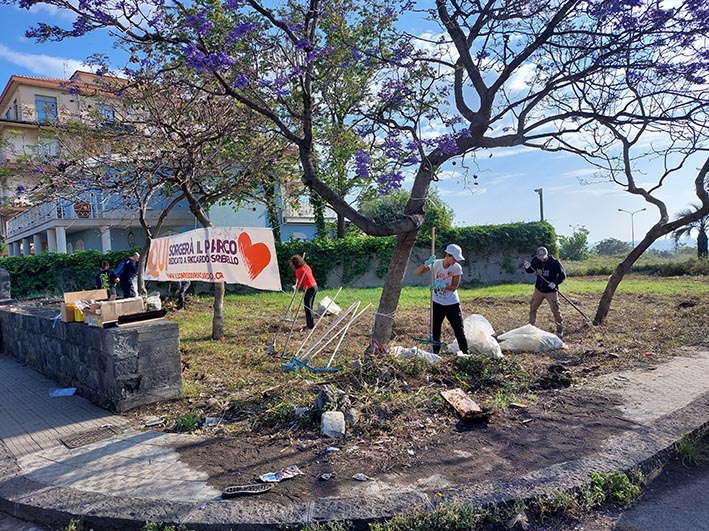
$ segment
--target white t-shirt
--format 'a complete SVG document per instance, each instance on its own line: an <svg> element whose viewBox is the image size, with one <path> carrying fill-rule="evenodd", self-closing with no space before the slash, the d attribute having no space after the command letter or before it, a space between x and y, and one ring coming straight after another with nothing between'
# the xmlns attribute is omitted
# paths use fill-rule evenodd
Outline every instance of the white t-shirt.
<svg viewBox="0 0 709 531"><path fill-rule="evenodd" d="M438 259L432 264L432 268L434 275L434 281L441 280L445 282L446 286L450 285L454 277L457 276L462 275L462 267L457 262L445 269L443 265L444 259ZM457 291L450 291L441 289L439 290L434 290L432 298L434 302L444 305L452 305L460 302L460 301Z"/></svg>

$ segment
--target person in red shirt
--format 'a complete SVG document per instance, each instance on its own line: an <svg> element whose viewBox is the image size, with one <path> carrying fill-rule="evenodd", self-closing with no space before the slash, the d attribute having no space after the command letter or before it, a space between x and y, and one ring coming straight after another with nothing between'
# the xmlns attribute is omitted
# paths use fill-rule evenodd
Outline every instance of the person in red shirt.
<svg viewBox="0 0 709 531"><path fill-rule="evenodd" d="M290 260L290 264L295 273L297 287L305 291L303 301L305 311L306 323L307 328L313 329L315 325L314 319L315 315L314 307L315 297L318 290L317 282L314 278L311 268L307 264L302 257L298 255L294 255Z"/></svg>

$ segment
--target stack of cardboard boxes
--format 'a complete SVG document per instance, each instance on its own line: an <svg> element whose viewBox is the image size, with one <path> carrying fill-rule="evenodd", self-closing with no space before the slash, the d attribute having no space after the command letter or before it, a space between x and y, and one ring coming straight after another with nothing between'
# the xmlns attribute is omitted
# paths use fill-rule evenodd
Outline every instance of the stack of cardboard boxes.
<svg viewBox="0 0 709 531"><path fill-rule="evenodd" d="M98 289L64 293L64 301L61 305L61 320L65 322L84 322L89 325L98 327L117 322L119 316L137 314L145 312L145 303L142 297L113 300L109 301L106 289Z"/></svg>

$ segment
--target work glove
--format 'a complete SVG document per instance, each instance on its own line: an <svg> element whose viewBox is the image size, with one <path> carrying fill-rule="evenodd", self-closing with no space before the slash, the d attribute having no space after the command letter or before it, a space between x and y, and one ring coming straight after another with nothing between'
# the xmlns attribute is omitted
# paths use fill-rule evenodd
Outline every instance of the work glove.
<svg viewBox="0 0 709 531"><path fill-rule="evenodd" d="M529 261L525 261L523 262L523 266L525 269L529 269L531 267L531 263Z"/></svg>
<svg viewBox="0 0 709 531"><path fill-rule="evenodd" d="M441 280L436 280L433 284L433 289L434 291L441 290L445 289L446 285L445 281Z"/></svg>
<svg viewBox="0 0 709 531"><path fill-rule="evenodd" d="M555 290L557 287L558 286L554 283L553 282L549 282L548 284L549 288L552 288L550 289Z"/></svg>
<svg viewBox="0 0 709 531"><path fill-rule="evenodd" d="M426 266L430 266L434 263L436 259L435 255L432 255L427 259L422 263Z"/></svg>

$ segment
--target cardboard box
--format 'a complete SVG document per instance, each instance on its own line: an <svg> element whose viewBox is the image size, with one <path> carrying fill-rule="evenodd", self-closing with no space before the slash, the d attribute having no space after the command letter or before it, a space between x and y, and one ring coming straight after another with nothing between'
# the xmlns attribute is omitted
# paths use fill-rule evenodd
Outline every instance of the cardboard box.
<svg viewBox="0 0 709 531"><path fill-rule="evenodd" d="M108 295L106 289L95 289L93 290L88 290L72 292L68 292L64 293L64 303L72 303L79 300L92 301L100 301L108 299Z"/></svg>
<svg viewBox="0 0 709 531"><path fill-rule="evenodd" d="M116 322L121 315L131 315L145 312L145 301L140 297L137 298L121 299L110 301L102 301L91 304L84 312L85 321L92 326L102 326L106 323Z"/></svg>
<svg viewBox="0 0 709 531"><path fill-rule="evenodd" d="M64 322L74 322L75 312L74 313L75 308L72 306L68 306L67 303L61 303L60 309L61 315L61 320Z"/></svg>
<svg viewBox="0 0 709 531"><path fill-rule="evenodd" d="M61 311L61 320L64 322L80 322L85 319L81 310L77 310L74 303L78 301L100 301L108 299L107 291L103 289L96 289L94 290L88 290L64 293L64 303L61 304L60 313Z"/></svg>

